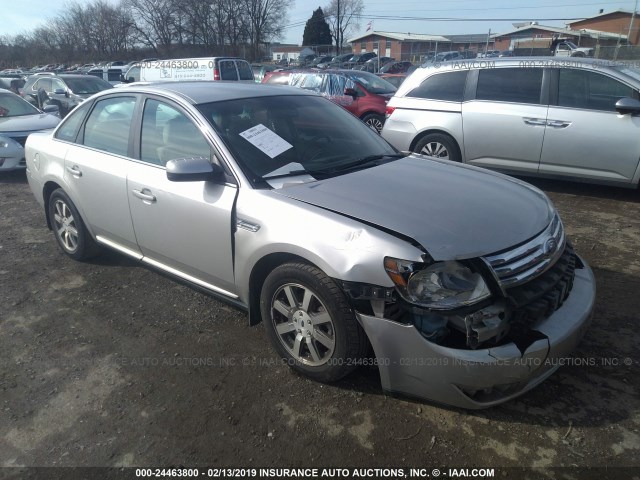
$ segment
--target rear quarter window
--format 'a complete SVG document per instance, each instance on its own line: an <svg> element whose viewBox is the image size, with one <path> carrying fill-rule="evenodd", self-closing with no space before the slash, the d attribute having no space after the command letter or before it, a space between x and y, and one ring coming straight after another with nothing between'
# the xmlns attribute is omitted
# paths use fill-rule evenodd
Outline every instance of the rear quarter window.
<svg viewBox="0 0 640 480"><path fill-rule="evenodd" d="M467 75L467 71L458 71L456 72L442 73L433 75L424 80L420 85L409 92L406 96L410 97L436 100L462 102L463 98Z"/></svg>

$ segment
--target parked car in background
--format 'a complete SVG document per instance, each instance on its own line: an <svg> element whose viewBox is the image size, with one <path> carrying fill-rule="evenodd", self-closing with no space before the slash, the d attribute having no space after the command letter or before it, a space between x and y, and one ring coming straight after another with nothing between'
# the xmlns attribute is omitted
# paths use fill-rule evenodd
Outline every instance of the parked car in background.
<svg viewBox="0 0 640 480"><path fill-rule="evenodd" d="M346 53L348 54L343 54L332 57L331 61L326 62L322 62L317 65L317 67L322 69L327 68L339 68L342 63L348 60L353 57L353 53Z"/></svg>
<svg viewBox="0 0 640 480"><path fill-rule="evenodd" d="M396 90L404 81L407 78L408 74L404 73L395 74L395 73L385 73L377 75L381 78L395 86Z"/></svg>
<svg viewBox="0 0 640 480"><path fill-rule="evenodd" d="M112 85L116 85L122 82L123 74L127 71L128 67L120 65L118 66L109 66L97 67L93 68L86 72L87 75L93 76L104 80Z"/></svg>
<svg viewBox="0 0 640 480"><path fill-rule="evenodd" d="M344 68L349 69L362 64L378 55L374 52L365 52L367 53L356 54L349 58L347 61L343 62L340 68Z"/></svg>
<svg viewBox="0 0 640 480"><path fill-rule="evenodd" d="M390 62L386 64L381 68L379 73L384 74L393 74L406 73L409 68L413 66L412 62L405 61L400 62Z"/></svg>
<svg viewBox="0 0 640 480"><path fill-rule="evenodd" d="M447 61L464 59L464 56L458 51L449 51L447 52L441 52L435 55L435 57L430 61L433 63L439 63Z"/></svg>
<svg viewBox="0 0 640 480"><path fill-rule="evenodd" d="M65 116L74 108L81 103L87 98L96 93L104 90L114 88L111 84L100 78L91 75L75 74L62 74L58 75L33 75L28 78L22 90L22 96L35 106L43 108L45 100L47 104L58 106L61 117ZM46 94L45 99L40 98L38 93L40 90Z"/></svg>
<svg viewBox="0 0 640 480"><path fill-rule="evenodd" d="M513 57L515 56L514 51L510 50L504 50L506 51L501 51L499 55L499 58L509 57Z"/></svg>
<svg viewBox="0 0 640 480"><path fill-rule="evenodd" d="M486 50L488 51L484 52L478 54L478 58L494 58L499 57L501 51L497 50Z"/></svg>
<svg viewBox="0 0 640 480"><path fill-rule="evenodd" d="M18 95L26 82L21 75L15 74L2 74L0 77L0 89L8 90Z"/></svg>
<svg viewBox="0 0 640 480"><path fill-rule="evenodd" d="M325 69L327 70L274 72L263 80L263 83L284 84L288 80L286 84L318 93L341 106L355 115L368 125L380 132L384 123L386 104L396 90L392 84L371 73L352 70L341 70Z"/></svg>
<svg viewBox="0 0 640 480"><path fill-rule="evenodd" d="M334 56L330 55L326 55L322 56L319 56L312 60L308 65L310 67L317 67L321 63L325 63L330 62L333 60Z"/></svg>
<svg viewBox="0 0 640 480"><path fill-rule="evenodd" d="M26 168L24 146L28 135L36 131L52 129L60 122L60 118L57 114L57 108L52 106L47 107L47 112L39 110L19 96L9 91L0 90L0 172Z"/></svg>
<svg viewBox="0 0 640 480"><path fill-rule="evenodd" d="M381 67L385 66L389 63L394 61L394 59L390 57L373 57L366 61L364 64L353 67L354 70L364 71L372 73L378 73Z"/></svg>
<svg viewBox="0 0 640 480"><path fill-rule="evenodd" d="M516 59L495 59L495 69L468 68L463 71L429 66L418 69L403 83L387 106L387 119L381 135L397 148L516 174L559 178L632 187L637 188L640 177L640 69L625 64L613 65L598 64L596 59L584 59L570 64L554 62L552 58L536 57Z"/></svg>
<svg viewBox="0 0 640 480"><path fill-rule="evenodd" d="M191 81L195 80L214 81L224 80L229 81L254 82L254 74L250 64L246 60L235 57L206 57L202 58L192 58L163 60L143 61L129 68L124 75L123 82L128 83L136 82L175 81Z"/></svg>
<svg viewBox="0 0 640 480"><path fill-rule="evenodd" d="M543 192L523 182L486 170L398 152L378 135L333 103L303 90L235 83L168 82L100 93L73 111L53 134L32 134L27 141L27 179L60 248L71 259L84 260L98 253L98 246L108 247L248 310L250 325L262 322L274 350L292 369L320 382L337 381L355 370L373 349L384 390L466 408L486 408L509 400L540 384L562 365L586 331L594 304L595 284L591 270L571 247L556 209ZM189 232L188 249L183 238Z"/></svg>
<svg viewBox="0 0 640 480"><path fill-rule="evenodd" d="M253 72L255 82L260 83L262 82L262 80L267 72L271 72L279 68L282 68L277 65L271 64L250 64Z"/></svg>

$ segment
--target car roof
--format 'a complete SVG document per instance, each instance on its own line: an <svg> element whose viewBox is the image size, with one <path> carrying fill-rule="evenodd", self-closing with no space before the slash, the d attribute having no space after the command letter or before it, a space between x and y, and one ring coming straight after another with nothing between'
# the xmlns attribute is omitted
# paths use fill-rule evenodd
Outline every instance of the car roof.
<svg viewBox="0 0 640 480"><path fill-rule="evenodd" d="M181 97L193 104L198 104L245 98L264 97L288 95L315 96L315 93L292 87L230 81L194 81L182 82L156 82L143 85L132 85L126 88L127 92L150 94L166 92ZM102 95L112 94L114 90L106 90ZM120 94L124 89L118 89Z"/></svg>

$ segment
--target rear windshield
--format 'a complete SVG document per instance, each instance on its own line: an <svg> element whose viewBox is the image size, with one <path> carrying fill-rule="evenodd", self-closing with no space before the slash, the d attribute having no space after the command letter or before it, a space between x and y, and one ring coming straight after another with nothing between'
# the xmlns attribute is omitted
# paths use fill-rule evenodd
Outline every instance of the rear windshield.
<svg viewBox="0 0 640 480"><path fill-rule="evenodd" d="M350 73L349 77L356 81L366 89L369 93L380 94L392 94L396 92L397 88L390 83L376 75L365 72L361 72L359 73Z"/></svg>
<svg viewBox="0 0 640 480"><path fill-rule="evenodd" d="M94 94L107 89L112 88L112 85L100 78L89 75L85 77L71 78L65 78L64 80L73 93L78 94Z"/></svg>
<svg viewBox="0 0 640 480"><path fill-rule="evenodd" d="M0 93L0 117L15 117L42 113L29 103L13 93Z"/></svg>

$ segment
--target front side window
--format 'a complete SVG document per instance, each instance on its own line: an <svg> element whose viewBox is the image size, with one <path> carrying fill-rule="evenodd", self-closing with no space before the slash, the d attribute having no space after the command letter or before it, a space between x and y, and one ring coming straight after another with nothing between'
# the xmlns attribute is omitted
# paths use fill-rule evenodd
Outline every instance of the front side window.
<svg viewBox="0 0 640 480"><path fill-rule="evenodd" d="M624 97L633 97L634 92L632 88L608 76L595 72L573 69L560 69L558 87L558 106L605 111L615 111L615 105L618 100Z"/></svg>
<svg viewBox="0 0 640 480"><path fill-rule="evenodd" d="M129 97L117 97L97 101L93 110L90 114L85 125L83 145L106 152L124 156L128 155L129 137L135 103L135 98Z"/></svg>
<svg viewBox="0 0 640 480"><path fill-rule="evenodd" d="M58 79L52 79L52 84L51 91L54 92L57 90L66 90L65 84L60 80Z"/></svg>
<svg viewBox="0 0 640 480"><path fill-rule="evenodd" d="M50 78L42 78L44 79L39 79L35 84L33 88L36 91L42 88L47 92L51 92L52 82Z"/></svg>
<svg viewBox="0 0 640 480"><path fill-rule="evenodd" d="M211 152L209 144L196 126L185 114L170 105L151 99L146 102L143 115L141 137L141 160L156 165L165 166L167 161L180 158L195 157L203 157L210 158Z"/></svg>
<svg viewBox="0 0 640 480"><path fill-rule="evenodd" d="M477 87L476 99L503 102L508 102L530 104L540 104L543 70L532 68L497 68L495 69L484 69L479 71Z"/></svg>
<svg viewBox="0 0 640 480"><path fill-rule="evenodd" d="M437 100L461 102L464 96L464 92L467 75L467 71L459 71L455 72L443 73L433 75L424 80L420 85L407 94L408 97L420 98Z"/></svg>

